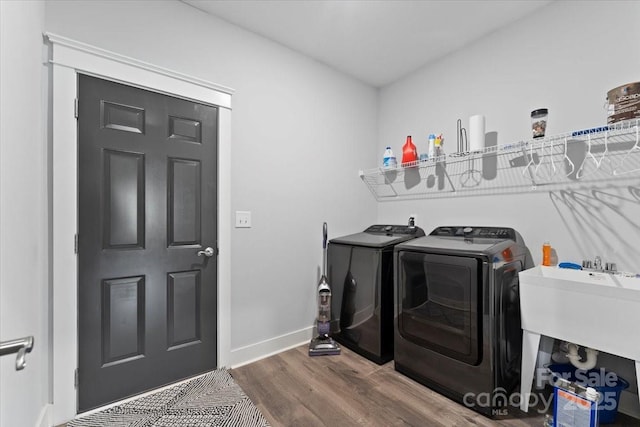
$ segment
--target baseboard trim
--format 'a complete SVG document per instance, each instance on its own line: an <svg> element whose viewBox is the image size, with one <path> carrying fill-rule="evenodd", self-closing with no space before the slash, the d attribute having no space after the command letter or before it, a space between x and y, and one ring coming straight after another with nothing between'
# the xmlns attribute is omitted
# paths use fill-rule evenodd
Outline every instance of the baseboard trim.
<svg viewBox="0 0 640 427"><path fill-rule="evenodd" d="M313 326L306 328L243 347L231 350L230 354L231 368L236 368L265 358L309 342L311 340L313 332Z"/></svg>
<svg viewBox="0 0 640 427"><path fill-rule="evenodd" d="M53 404L47 404L43 406L43 407L39 415L38 420L35 425L35 427L53 427Z"/></svg>

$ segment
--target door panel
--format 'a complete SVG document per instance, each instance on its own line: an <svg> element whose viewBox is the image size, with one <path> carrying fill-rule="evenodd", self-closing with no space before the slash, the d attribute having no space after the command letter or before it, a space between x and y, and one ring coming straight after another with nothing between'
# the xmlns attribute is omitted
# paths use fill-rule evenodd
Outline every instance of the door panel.
<svg viewBox="0 0 640 427"><path fill-rule="evenodd" d="M103 179L104 185L103 192L104 198L104 238L103 249L144 248L145 215L144 208L144 158L143 154L104 150L104 159Z"/></svg>
<svg viewBox="0 0 640 427"><path fill-rule="evenodd" d="M145 110L137 107L122 105L102 100L100 101L101 111L101 127L131 132L144 134L145 114Z"/></svg>
<svg viewBox="0 0 640 427"><path fill-rule="evenodd" d="M145 297L144 299L145 283L143 276L104 280L102 284L103 295L102 302L102 346L103 350L102 361L102 366L121 362L144 356Z"/></svg>
<svg viewBox="0 0 640 427"><path fill-rule="evenodd" d="M216 247L217 235L217 108L82 75L79 79L79 279L78 286L79 374L78 401L81 412L216 368L216 331L217 259L197 256L198 250L208 246Z"/></svg>
<svg viewBox="0 0 640 427"><path fill-rule="evenodd" d="M170 246L193 245L200 244L200 212L201 208L200 191L200 162L180 159L169 159L168 186L168 193L167 197L169 206L168 241Z"/></svg>
<svg viewBox="0 0 640 427"><path fill-rule="evenodd" d="M200 271L169 273L168 302L168 345L171 347L196 343L200 340L200 302L198 296L200 293Z"/></svg>

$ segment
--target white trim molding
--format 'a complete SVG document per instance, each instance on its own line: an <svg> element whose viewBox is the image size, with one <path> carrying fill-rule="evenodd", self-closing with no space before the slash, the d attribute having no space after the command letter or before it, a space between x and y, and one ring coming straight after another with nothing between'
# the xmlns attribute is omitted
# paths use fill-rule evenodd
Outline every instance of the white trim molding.
<svg viewBox="0 0 640 427"><path fill-rule="evenodd" d="M157 78L172 79L171 87L178 87L183 91L197 90L196 96L190 98L222 107L230 108L230 100L235 91L233 89L145 62L51 33L44 33L50 44L62 48L49 62L53 64L64 66L76 69L80 66L91 68L101 67L100 71L119 69L122 65L128 71L147 78L152 74ZM124 77L124 81L131 83L131 77ZM206 89L207 92L198 91L198 87ZM203 96L208 96L213 98L205 100ZM91 57L91 63L86 61ZM163 91L156 87L156 91ZM185 83L183 87L179 82ZM181 92L182 97L187 96ZM83 68L82 71L90 71ZM116 76L110 76L112 80Z"/></svg>
<svg viewBox="0 0 640 427"><path fill-rule="evenodd" d="M35 427L50 427L54 425L52 421L52 412L53 406L50 404L46 404L42 409L35 425Z"/></svg>
<svg viewBox="0 0 640 427"><path fill-rule="evenodd" d="M230 362L230 276L231 259L230 255L231 217L230 201L231 153L231 101L232 89L179 73L50 33L45 33L45 40L50 46L49 64L52 70L52 97L50 101L52 150L53 243L52 248L53 280L53 409L51 417L54 425L65 423L77 415L74 375L78 365L77 294L77 257L74 250L74 237L77 232L77 127L74 111L74 102L77 96L77 74L82 73L220 107L219 113L218 164L218 355L218 367L228 366Z"/></svg>
<svg viewBox="0 0 640 427"><path fill-rule="evenodd" d="M236 368L260 360L298 346L309 343L313 335L314 327L310 326L302 329L253 344L238 348L231 351L230 362L230 368Z"/></svg>

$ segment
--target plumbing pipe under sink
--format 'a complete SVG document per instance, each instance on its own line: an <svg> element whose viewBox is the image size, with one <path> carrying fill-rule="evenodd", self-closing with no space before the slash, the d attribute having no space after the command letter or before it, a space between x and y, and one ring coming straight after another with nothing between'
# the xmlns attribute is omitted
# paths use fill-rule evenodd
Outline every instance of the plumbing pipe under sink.
<svg viewBox="0 0 640 427"><path fill-rule="evenodd" d="M579 369L586 370L592 369L596 366L597 360L598 351L590 348L585 348L586 355L586 359L584 362L581 357L578 353L578 345L569 342L568 347L568 353L566 356L569 360L571 364L575 367Z"/></svg>
<svg viewBox="0 0 640 427"><path fill-rule="evenodd" d="M551 358L553 362L560 364L567 364L569 363L569 359L567 356L569 350L568 349L568 345L569 343L565 341L561 341L559 345L558 351L552 353Z"/></svg>

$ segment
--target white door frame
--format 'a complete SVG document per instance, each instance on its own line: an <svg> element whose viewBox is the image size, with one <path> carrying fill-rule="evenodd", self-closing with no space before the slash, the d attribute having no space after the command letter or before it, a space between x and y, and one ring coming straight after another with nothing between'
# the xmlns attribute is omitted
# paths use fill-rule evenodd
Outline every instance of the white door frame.
<svg viewBox="0 0 640 427"><path fill-rule="evenodd" d="M78 87L77 76L80 72L158 92L220 107L219 112L218 159L218 244L219 250L218 265L217 349L218 355L218 367L226 367L230 361L230 254L231 214L230 202L231 126L231 96L234 90L162 68L54 34L45 33L51 49L49 61L52 71L52 99L50 104L52 135L53 242L52 246L53 284L52 366L53 396L53 424L57 425L74 418L77 413L75 374L78 363L77 294L77 258L74 241L78 223L77 182L78 177L77 156L77 124L74 111Z"/></svg>

